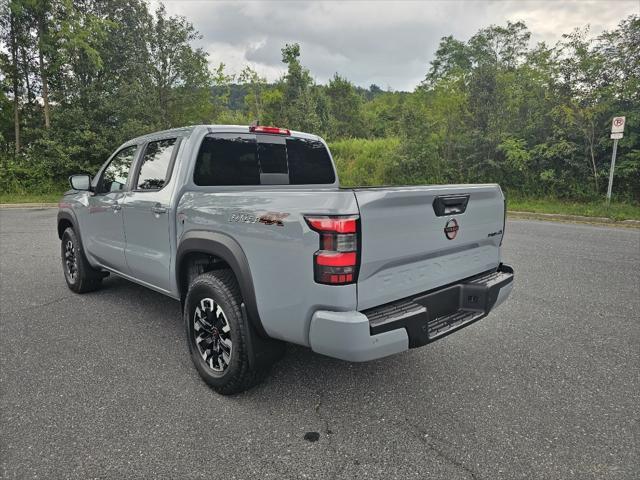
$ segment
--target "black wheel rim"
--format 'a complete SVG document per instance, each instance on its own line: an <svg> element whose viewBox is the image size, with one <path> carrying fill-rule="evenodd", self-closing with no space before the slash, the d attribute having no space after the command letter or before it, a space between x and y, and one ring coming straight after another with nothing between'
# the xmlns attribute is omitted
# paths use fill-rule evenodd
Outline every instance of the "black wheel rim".
<svg viewBox="0 0 640 480"><path fill-rule="evenodd" d="M232 351L231 328L222 307L210 298L203 298L196 307L193 318L193 333L195 344L201 357L210 369L219 374L225 371L228 367L230 363Z"/></svg>
<svg viewBox="0 0 640 480"><path fill-rule="evenodd" d="M67 276L71 282L75 282L77 275L78 271L77 264L77 258L75 248L72 240L68 239L67 240L64 246L64 256L65 272Z"/></svg>

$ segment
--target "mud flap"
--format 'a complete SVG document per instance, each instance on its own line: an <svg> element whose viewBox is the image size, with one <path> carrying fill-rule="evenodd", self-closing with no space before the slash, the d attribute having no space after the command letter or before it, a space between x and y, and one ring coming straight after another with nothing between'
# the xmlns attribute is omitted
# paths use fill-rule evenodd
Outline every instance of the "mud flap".
<svg viewBox="0 0 640 480"><path fill-rule="evenodd" d="M260 367L269 366L281 359L285 352L286 346L285 342L260 336L249 319L247 313L245 303L241 303L241 313L243 317L244 324L247 325L249 331L246 340L247 350L250 368L253 370Z"/></svg>

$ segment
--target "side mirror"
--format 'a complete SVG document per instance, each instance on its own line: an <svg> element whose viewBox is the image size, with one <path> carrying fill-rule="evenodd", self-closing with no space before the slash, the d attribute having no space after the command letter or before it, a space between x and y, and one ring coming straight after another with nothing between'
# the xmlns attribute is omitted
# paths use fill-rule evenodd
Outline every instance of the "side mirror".
<svg viewBox="0 0 640 480"><path fill-rule="evenodd" d="M72 189L82 191L91 191L91 179L90 175L84 174L76 174L78 175L73 175L69 177L69 181Z"/></svg>

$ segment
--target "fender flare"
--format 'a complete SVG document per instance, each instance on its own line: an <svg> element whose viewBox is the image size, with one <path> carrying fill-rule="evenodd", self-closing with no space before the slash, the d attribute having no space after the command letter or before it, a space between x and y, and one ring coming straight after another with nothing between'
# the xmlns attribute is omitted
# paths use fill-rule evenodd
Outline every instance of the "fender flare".
<svg viewBox="0 0 640 480"><path fill-rule="evenodd" d="M60 231L60 223L64 220L70 222L79 241L82 247L82 239L80 230L78 222L76 217L73 211L67 210L59 210L57 217L57 227L58 235L59 239L63 239L62 238L63 231Z"/></svg>
<svg viewBox="0 0 640 480"><path fill-rule="evenodd" d="M62 241L62 237L64 230L60 231L60 224L63 220L68 221L71 225L78 240L80 249L84 252L85 257L87 257L87 253L84 246L80 226L75 213L73 210L64 208L64 210L59 210L57 216L57 226L58 236ZM95 265L87 258L88 263L95 268L101 269L101 267Z"/></svg>
<svg viewBox="0 0 640 480"><path fill-rule="evenodd" d="M184 271L183 260L187 254L194 252L209 254L220 258L230 266L237 280L251 324L260 336L268 337L260 319L250 267L244 251L236 241L228 235L216 232L202 231L189 231L182 236L177 247L175 275L177 285L181 297L187 293L182 291L181 279Z"/></svg>

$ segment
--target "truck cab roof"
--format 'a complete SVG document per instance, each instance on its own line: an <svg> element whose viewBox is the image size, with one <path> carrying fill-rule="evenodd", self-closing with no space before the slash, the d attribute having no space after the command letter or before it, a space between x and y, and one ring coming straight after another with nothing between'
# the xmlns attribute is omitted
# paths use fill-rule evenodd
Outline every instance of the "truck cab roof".
<svg viewBox="0 0 640 480"><path fill-rule="evenodd" d="M245 125L206 124L195 125L163 130L139 136L128 141L121 146L121 148L128 145L141 143L166 136L175 135L186 137L190 136L193 132L205 129L212 133L230 133L247 134L252 133L249 126ZM299 131L290 130L290 137L302 138L312 140L324 141L319 136Z"/></svg>

